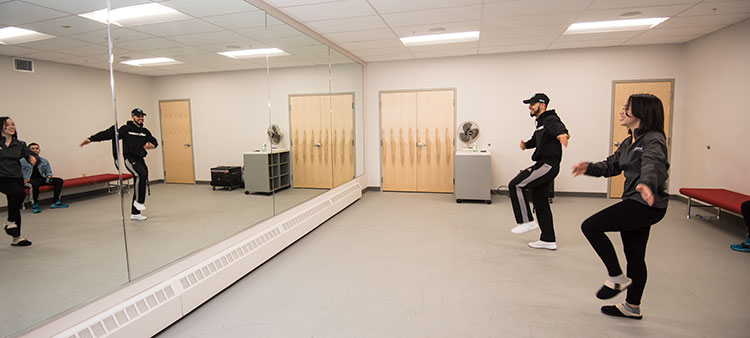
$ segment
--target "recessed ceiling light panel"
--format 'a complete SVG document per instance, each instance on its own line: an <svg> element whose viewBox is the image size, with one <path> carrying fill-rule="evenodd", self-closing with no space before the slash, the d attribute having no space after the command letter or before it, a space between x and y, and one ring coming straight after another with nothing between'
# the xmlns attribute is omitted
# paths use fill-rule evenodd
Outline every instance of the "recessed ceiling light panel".
<svg viewBox="0 0 750 338"><path fill-rule="evenodd" d="M570 25L564 34L579 34L594 33L613 32L624 31L645 30L650 29L670 18L666 17L663 17L661 18L654 18L632 19L622 20L606 21L592 22L574 23Z"/></svg>
<svg viewBox="0 0 750 338"><path fill-rule="evenodd" d="M173 59L164 57L159 57L155 58L151 58L124 61L120 63L129 65L141 67L142 66L157 66L177 64L181 64L182 62L177 61Z"/></svg>
<svg viewBox="0 0 750 338"><path fill-rule="evenodd" d="M268 56L270 57L274 56L289 55L289 54L280 49L276 48L261 48L259 49L255 49L239 50L222 52L218 52L218 54L229 57L234 58L251 58L264 57Z"/></svg>
<svg viewBox="0 0 750 338"><path fill-rule="evenodd" d="M144 4L118 8L109 11L109 18L111 23L120 26L129 26L146 24L179 20L189 18L188 16L176 10L157 3ZM106 24L108 22L107 13L107 9L103 9L92 12L81 14L79 16Z"/></svg>
<svg viewBox="0 0 750 338"><path fill-rule="evenodd" d="M416 36L399 38L405 46L415 46L439 44L445 44L462 42L475 41L479 39L480 31L470 31L468 32L449 33L439 34L435 34Z"/></svg>
<svg viewBox="0 0 750 338"><path fill-rule="evenodd" d="M53 38L56 36L54 36L30 30L14 27L7 27L0 29L0 44L4 44L8 45L13 44L17 44Z"/></svg>

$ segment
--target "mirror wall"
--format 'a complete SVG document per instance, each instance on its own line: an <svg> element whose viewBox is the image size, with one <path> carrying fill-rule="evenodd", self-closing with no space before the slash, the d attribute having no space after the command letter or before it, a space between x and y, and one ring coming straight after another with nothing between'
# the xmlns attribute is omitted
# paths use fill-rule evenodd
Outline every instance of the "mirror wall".
<svg viewBox="0 0 750 338"><path fill-rule="evenodd" d="M0 78L0 115L9 115L16 122L20 139L41 144L41 156L50 161L54 175L65 179L117 172L109 140L78 146L86 138L115 124L126 125L134 108L141 108L146 115L143 124L160 144L144 157L150 183L145 194L145 221L131 220L134 186L120 187L122 193L105 193L106 183L62 190L62 200L69 208L49 209L52 192L41 193L41 213L32 213L29 203L22 212L23 233L34 245L24 248L0 245L3 272L0 276L0 334L5 337L118 288L127 283L312 198L334 186L334 171L345 165L351 176L362 173L361 157L362 66L242 0L229 0L218 3L177 0L157 2L179 12L173 18L126 20L111 25L114 97L110 85L107 25L77 15L107 8L107 0L77 2L70 4L37 0L0 2L0 13L36 13L32 18L15 19L12 15L0 15L0 27L23 27L54 36L45 40L0 45ZM211 187L212 169L222 166L243 167L246 186ZM354 115L348 119L332 118L334 95L353 92ZM287 55L233 59L216 53L258 48L281 48ZM293 98L318 97L317 114L292 115ZM171 58L181 63L137 67L121 62L158 56ZM12 71L13 57L34 60L34 73ZM329 179L328 186L305 186L311 172ZM151 4L157 1L111 1L111 9L134 4ZM352 126L350 135L338 137L336 120ZM266 158L266 171L250 169L258 158ZM293 134L293 127L311 130L307 135ZM275 124L279 137L269 137L268 129ZM312 169L314 154L325 167ZM306 146L320 151L301 156ZM343 145L355 139L350 155ZM307 120L317 120L318 125L305 125ZM256 183L266 181L270 187L260 187ZM120 149L119 162L125 163Z"/></svg>

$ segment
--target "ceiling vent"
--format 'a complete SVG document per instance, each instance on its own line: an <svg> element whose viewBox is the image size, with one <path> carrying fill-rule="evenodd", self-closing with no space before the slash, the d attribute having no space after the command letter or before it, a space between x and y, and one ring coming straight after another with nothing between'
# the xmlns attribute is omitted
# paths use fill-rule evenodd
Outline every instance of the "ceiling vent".
<svg viewBox="0 0 750 338"><path fill-rule="evenodd" d="M22 59L14 58L14 70L18 71L27 72L34 72L33 65L33 61L31 60Z"/></svg>

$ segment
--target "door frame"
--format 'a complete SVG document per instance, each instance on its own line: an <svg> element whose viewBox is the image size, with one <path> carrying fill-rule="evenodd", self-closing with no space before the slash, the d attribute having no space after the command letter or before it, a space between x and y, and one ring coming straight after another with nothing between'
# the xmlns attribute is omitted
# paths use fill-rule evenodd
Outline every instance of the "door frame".
<svg viewBox="0 0 750 338"><path fill-rule="evenodd" d="M382 107L382 94L395 93L421 92L440 91L453 91L453 126L455 130L457 118L458 92L457 87L447 87L445 88L415 89L382 90L378 91L378 135L379 140L378 144L379 164L379 175L380 179L379 188L379 192L383 192L383 156L382 151L383 141L381 132L382 128L382 114L383 116ZM450 155L454 157L454 167L455 165L456 139L454 136L453 141L453 150ZM454 177L455 175L455 169L454 171Z"/></svg>
<svg viewBox="0 0 750 338"><path fill-rule="evenodd" d="M192 175L193 183L191 184L196 185L195 164L195 155L194 138L192 124L192 104L191 99L176 99L158 100L159 112L160 135L162 146L163 146L163 127L161 109L161 103L166 102L187 101L188 107L188 116L190 123L190 134L192 163L191 165L193 173ZM162 152L162 167L163 171L164 183L168 183L167 180L165 161L165 152L163 147L161 154Z"/></svg>
<svg viewBox="0 0 750 338"><path fill-rule="evenodd" d="M613 80L611 86L611 103L609 131L610 131L608 141L608 156L612 155L612 140L614 136L613 125L615 122L614 115L615 109L619 109L613 105L615 105L615 88L616 84L625 83L638 83L661 82L671 82L670 95L671 95L670 99L671 101L669 115L669 130L665 130L667 137L667 146L668 150L667 155L667 162L671 162L672 146L671 147L672 139L673 121L674 117L675 95L675 78L662 78L660 79L647 79L625 80ZM607 178L607 190L606 194L608 199L611 199L611 180Z"/></svg>

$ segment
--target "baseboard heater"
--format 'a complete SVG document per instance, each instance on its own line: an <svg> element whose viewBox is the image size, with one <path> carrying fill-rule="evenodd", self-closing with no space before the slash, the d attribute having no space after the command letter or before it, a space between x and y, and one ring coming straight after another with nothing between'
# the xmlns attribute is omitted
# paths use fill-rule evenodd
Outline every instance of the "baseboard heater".
<svg viewBox="0 0 750 338"><path fill-rule="evenodd" d="M141 337L152 336L187 314L212 297L271 258L361 197L363 192L359 181L355 180L340 186L240 233L220 243L196 253L148 276L130 283L118 291L91 302L29 330L19 335L23 337L91 338L112 337Z"/></svg>

